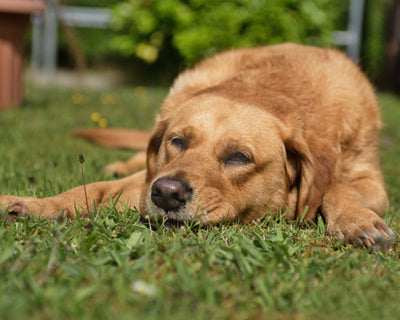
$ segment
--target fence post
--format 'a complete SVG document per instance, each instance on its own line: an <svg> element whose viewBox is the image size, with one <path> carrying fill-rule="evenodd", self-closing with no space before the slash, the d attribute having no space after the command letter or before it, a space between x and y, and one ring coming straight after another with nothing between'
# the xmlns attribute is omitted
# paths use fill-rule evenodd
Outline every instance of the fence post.
<svg viewBox="0 0 400 320"><path fill-rule="evenodd" d="M31 67L34 72L38 71L42 68L43 64L43 39L44 20L42 14L33 14L31 18L32 24L32 36Z"/></svg>
<svg viewBox="0 0 400 320"><path fill-rule="evenodd" d="M350 7L349 21L349 25L348 29L351 35L351 40L346 49L347 55L355 61L359 60L359 54L361 42L362 32L362 24L364 8L364 0L352 0Z"/></svg>
<svg viewBox="0 0 400 320"><path fill-rule="evenodd" d="M49 82L55 75L56 66L57 62L57 53L56 55L57 47L57 37L58 27L56 11L56 7L58 3L58 0L48 0L47 4L47 8L45 12L45 16L44 41L44 69Z"/></svg>

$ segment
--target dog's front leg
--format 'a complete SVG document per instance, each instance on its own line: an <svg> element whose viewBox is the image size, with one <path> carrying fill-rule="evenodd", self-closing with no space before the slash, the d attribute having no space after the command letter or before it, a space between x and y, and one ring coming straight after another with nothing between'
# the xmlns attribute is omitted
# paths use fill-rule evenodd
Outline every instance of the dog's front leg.
<svg viewBox="0 0 400 320"><path fill-rule="evenodd" d="M395 238L395 234L387 225L381 217L384 213L388 203L385 189L382 180L367 177L348 184L335 183L327 188L322 200L322 213L326 221L328 234L335 236L348 242L360 246L372 247L374 251L386 251L392 247Z"/></svg>
<svg viewBox="0 0 400 320"><path fill-rule="evenodd" d="M83 216L88 216L84 187L80 186L55 196L46 198L25 197L21 197L9 195L0 195L0 212L6 212L10 216L28 216L33 215L48 218L53 218L62 213L72 219L76 219L76 210ZM107 206L111 198L115 200L118 199L117 208L122 209L124 203L132 207L139 204L140 194L145 178L145 171L142 171L123 179L93 183L86 186L89 210L93 210L95 205L100 205Z"/></svg>
<svg viewBox="0 0 400 320"><path fill-rule="evenodd" d="M115 162L110 164L105 167L105 173L108 175L114 175L120 177L126 176L130 174L134 173L145 167L146 163L146 153L147 152L143 151L136 154L132 157L126 161L121 161Z"/></svg>

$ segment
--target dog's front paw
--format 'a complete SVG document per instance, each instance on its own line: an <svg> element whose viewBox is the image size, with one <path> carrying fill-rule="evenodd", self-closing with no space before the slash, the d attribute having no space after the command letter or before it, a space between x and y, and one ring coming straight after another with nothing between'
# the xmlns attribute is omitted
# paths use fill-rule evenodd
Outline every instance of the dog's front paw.
<svg viewBox="0 0 400 320"><path fill-rule="evenodd" d="M371 248L372 251L387 251L393 247L396 236L393 230L389 228L385 222L373 212L367 209L364 211L360 212L356 215L352 216L341 217L341 219L337 221L328 223L327 228L328 234L335 236L357 246Z"/></svg>
<svg viewBox="0 0 400 320"><path fill-rule="evenodd" d="M22 217L27 217L33 215L36 211L40 209L40 207L38 204L39 199L29 197L25 197L10 196L6 195L4 196L0 196L0 212L3 214L7 214L7 219L12 219L17 216Z"/></svg>
<svg viewBox="0 0 400 320"><path fill-rule="evenodd" d="M375 229L374 229L368 234L366 234L376 242L371 245L373 251L387 251L392 248L396 237L395 232L386 225L386 223L382 222L376 222L374 225Z"/></svg>
<svg viewBox="0 0 400 320"><path fill-rule="evenodd" d="M28 217L32 215L33 213L29 211L29 208L23 203L19 203L17 202L6 209L8 216L8 218L11 218L16 216L23 217Z"/></svg>
<svg viewBox="0 0 400 320"><path fill-rule="evenodd" d="M43 199L31 197L20 197L8 195L0 195L0 211L1 215L6 214L6 218L13 221L17 217L28 217L34 215L38 217L51 218L57 217L61 213L66 216L73 217L69 209L62 206L57 206L54 202L47 198Z"/></svg>

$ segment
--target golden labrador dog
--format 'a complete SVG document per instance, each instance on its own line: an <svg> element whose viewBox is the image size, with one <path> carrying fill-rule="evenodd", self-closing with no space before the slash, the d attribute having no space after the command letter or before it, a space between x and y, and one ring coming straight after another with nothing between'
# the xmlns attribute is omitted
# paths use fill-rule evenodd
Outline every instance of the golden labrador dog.
<svg viewBox="0 0 400 320"><path fill-rule="evenodd" d="M246 223L264 216L286 211L285 218L295 220L314 220L319 212L325 220L328 234L357 245L370 247L374 250L386 250L392 246L394 233L381 218L389 204L378 157L379 134L381 126L380 113L371 84L355 65L339 51L291 44L228 51L205 60L192 69L184 72L177 78L164 102L155 128L148 142L146 170L119 180L88 184L89 205L106 205L111 197L130 206L138 206L142 215L152 220L163 218L175 223L198 219L204 225L233 221ZM42 199L28 197L0 196L0 202L9 215L36 215L50 218L63 211L71 218L76 218L76 210L85 215L86 206L82 186L53 197Z"/></svg>

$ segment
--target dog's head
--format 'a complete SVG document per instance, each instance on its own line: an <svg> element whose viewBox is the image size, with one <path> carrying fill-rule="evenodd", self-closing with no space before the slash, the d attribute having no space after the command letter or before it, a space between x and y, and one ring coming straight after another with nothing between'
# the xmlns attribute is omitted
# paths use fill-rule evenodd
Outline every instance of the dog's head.
<svg viewBox="0 0 400 320"><path fill-rule="evenodd" d="M300 131L293 127L286 126L280 121L260 108L248 106L219 97L208 95L202 95L186 101L161 118L154 132L148 147L147 156L147 176L141 199L140 209L143 215L152 219L165 218L174 221L200 220L204 224L212 224L224 221L236 221L247 222L280 209L292 208L288 215L292 218L302 214L309 198L314 176L309 151Z"/></svg>

